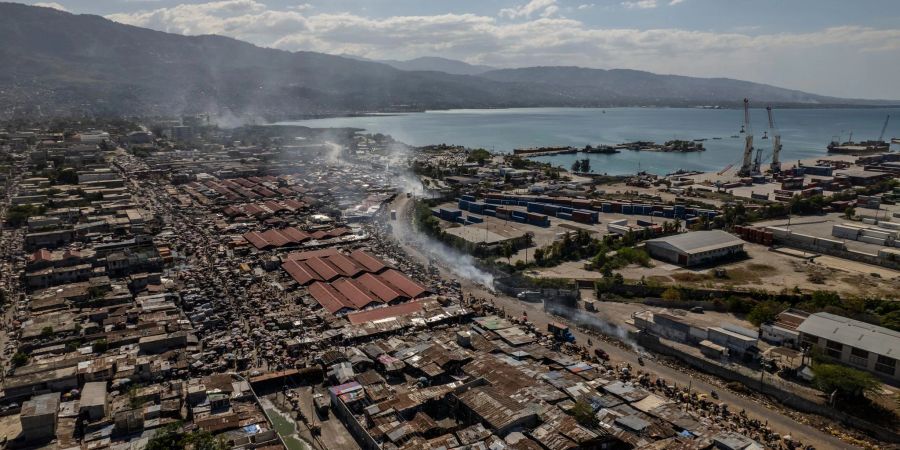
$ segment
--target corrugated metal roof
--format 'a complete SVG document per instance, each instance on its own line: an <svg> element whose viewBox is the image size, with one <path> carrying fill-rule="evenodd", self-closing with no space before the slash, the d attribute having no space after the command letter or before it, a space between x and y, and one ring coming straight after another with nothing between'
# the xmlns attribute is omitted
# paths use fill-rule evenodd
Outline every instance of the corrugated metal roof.
<svg viewBox="0 0 900 450"><path fill-rule="evenodd" d="M379 272L387 267L385 263L371 255L361 250L356 250L350 254L350 257L369 271L375 273Z"/></svg>
<svg viewBox="0 0 900 450"><path fill-rule="evenodd" d="M335 314L346 308L351 308L347 303L346 299L329 285L318 281L309 286L308 291L319 304L330 313Z"/></svg>
<svg viewBox="0 0 900 450"><path fill-rule="evenodd" d="M726 247L738 245L743 245L744 241L730 234L720 230L708 230L704 231L695 231L646 241L646 245L661 245L671 247L681 252L691 254Z"/></svg>
<svg viewBox="0 0 900 450"><path fill-rule="evenodd" d="M332 283L332 286L347 299L348 299L355 309L362 309L371 303L376 301L376 297L371 296L357 285L354 281L348 278L342 278Z"/></svg>
<svg viewBox="0 0 900 450"><path fill-rule="evenodd" d="M358 283L359 282L367 289L384 302L391 302L401 297L403 295L396 290L390 287L377 277L369 273L365 273L357 278Z"/></svg>
<svg viewBox="0 0 900 450"><path fill-rule="evenodd" d="M379 275L382 280L397 288L410 298L416 298L426 293L427 289L417 283L416 283L401 273L393 269L389 269Z"/></svg>
<svg viewBox="0 0 900 450"><path fill-rule="evenodd" d="M811 315L796 329L803 333L820 337L864 350L870 352L894 358L900 358L900 333L889 329L844 317L822 312Z"/></svg>
<svg viewBox="0 0 900 450"><path fill-rule="evenodd" d="M337 269L329 264L324 260L318 257L314 257L305 261L306 264L320 276L323 280L330 281L340 276L340 274Z"/></svg>

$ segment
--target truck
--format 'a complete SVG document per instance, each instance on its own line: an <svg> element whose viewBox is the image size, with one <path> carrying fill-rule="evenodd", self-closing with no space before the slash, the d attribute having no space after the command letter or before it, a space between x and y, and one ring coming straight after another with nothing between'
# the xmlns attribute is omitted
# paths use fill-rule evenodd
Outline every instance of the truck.
<svg viewBox="0 0 900 450"><path fill-rule="evenodd" d="M550 322L547 327L547 331L557 340L565 342L574 343L576 339L569 329L569 327L563 324L556 322Z"/></svg>

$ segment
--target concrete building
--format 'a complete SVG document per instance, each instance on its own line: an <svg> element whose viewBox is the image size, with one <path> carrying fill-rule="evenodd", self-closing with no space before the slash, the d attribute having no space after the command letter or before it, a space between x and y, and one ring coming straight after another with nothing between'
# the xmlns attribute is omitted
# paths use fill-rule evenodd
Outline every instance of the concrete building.
<svg viewBox="0 0 900 450"><path fill-rule="evenodd" d="M718 230L701 231L691 232L646 241L646 249L652 257L684 266L691 266L713 262L725 258L730 257L743 252L744 241L728 233Z"/></svg>
<svg viewBox="0 0 900 450"><path fill-rule="evenodd" d="M22 431L26 441L30 442L50 440L55 438L58 420L57 418L60 402L60 393L49 393L36 396L23 403L20 416Z"/></svg>
<svg viewBox="0 0 900 450"><path fill-rule="evenodd" d="M106 416L108 408L106 382L89 382L85 384L81 394L81 398L79 404L79 412L87 417L91 420L99 420Z"/></svg>
<svg viewBox="0 0 900 450"><path fill-rule="evenodd" d="M792 309L788 309L777 315L775 319L771 322L760 325L760 335L761 339L771 344L785 346L793 348L798 348L800 343L800 334L797 329L799 325L809 317L809 313L803 311Z"/></svg>
<svg viewBox="0 0 900 450"><path fill-rule="evenodd" d="M827 356L856 368L869 371L879 376L900 382L900 364L896 361L900 354L900 333L886 328L824 312L810 315L798 328L801 345L819 349Z"/></svg>

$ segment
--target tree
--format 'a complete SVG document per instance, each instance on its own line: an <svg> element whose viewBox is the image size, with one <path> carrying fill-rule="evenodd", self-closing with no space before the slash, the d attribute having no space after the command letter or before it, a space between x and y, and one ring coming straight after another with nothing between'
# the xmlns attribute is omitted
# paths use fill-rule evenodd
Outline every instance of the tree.
<svg viewBox="0 0 900 450"><path fill-rule="evenodd" d="M94 341L92 345L92 350L95 352L101 353L105 352L108 348L108 344L106 340L104 339L99 339L101 340Z"/></svg>
<svg viewBox="0 0 900 450"><path fill-rule="evenodd" d="M209 431L204 431L184 432L179 424L172 424L157 433L147 444L145 450L183 450L189 448L193 450L225 450L231 448L221 439L216 439Z"/></svg>
<svg viewBox="0 0 900 450"><path fill-rule="evenodd" d="M598 426L598 421L591 404L584 400L578 400L572 408L571 412L573 416L580 425L590 428L594 428Z"/></svg>
<svg viewBox="0 0 900 450"><path fill-rule="evenodd" d="M27 363L28 359L28 355L22 352L16 352L11 359L12 366L18 367L22 366Z"/></svg>
<svg viewBox="0 0 900 450"><path fill-rule="evenodd" d="M678 301L682 300L681 291L674 287L669 287L660 295L664 300L673 301Z"/></svg>
<svg viewBox="0 0 900 450"><path fill-rule="evenodd" d="M750 311L747 316L746 319L752 323L757 327L764 323L772 321L780 313L786 309L785 305L772 301L758 302Z"/></svg>
<svg viewBox="0 0 900 450"><path fill-rule="evenodd" d="M816 363L812 365L813 379L813 384L822 391L828 394L836 391L839 396L846 398L860 398L869 393L875 394L879 392L881 383L869 373L854 369L843 365L822 363Z"/></svg>
<svg viewBox="0 0 900 450"><path fill-rule="evenodd" d="M503 256L507 258L509 264L511 264L511 256L513 256L516 252L515 248L513 247L512 243L508 242L505 242L501 248L502 257Z"/></svg>
<svg viewBox="0 0 900 450"><path fill-rule="evenodd" d="M882 316L881 321L881 326L897 331L900 331L900 309L893 311L888 313Z"/></svg>
<svg viewBox="0 0 900 450"><path fill-rule="evenodd" d="M847 207L844 212L844 216L848 219L852 219L855 215L855 208L851 207Z"/></svg>

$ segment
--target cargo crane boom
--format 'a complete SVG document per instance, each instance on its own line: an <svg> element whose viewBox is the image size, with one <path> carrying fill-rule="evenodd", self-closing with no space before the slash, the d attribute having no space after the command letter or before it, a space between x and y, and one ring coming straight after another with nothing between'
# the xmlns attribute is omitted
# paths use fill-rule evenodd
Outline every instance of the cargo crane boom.
<svg viewBox="0 0 900 450"><path fill-rule="evenodd" d="M888 113L882 128L879 136L878 141L883 142L884 135L889 122L890 116Z"/></svg>
<svg viewBox="0 0 900 450"><path fill-rule="evenodd" d="M772 172L777 173L781 171L780 162L779 158L781 149L781 135L775 125L773 114L771 106L767 106L767 111L769 127L773 135L773 154L770 168Z"/></svg>
<svg viewBox="0 0 900 450"><path fill-rule="evenodd" d="M743 154L742 163L739 173L740 176L748 176L751 174L751 170L753 146L753 135L750 124L749 101L746 97L744 100L744 128L746 131L745 142L745 146Z"/></svg>

